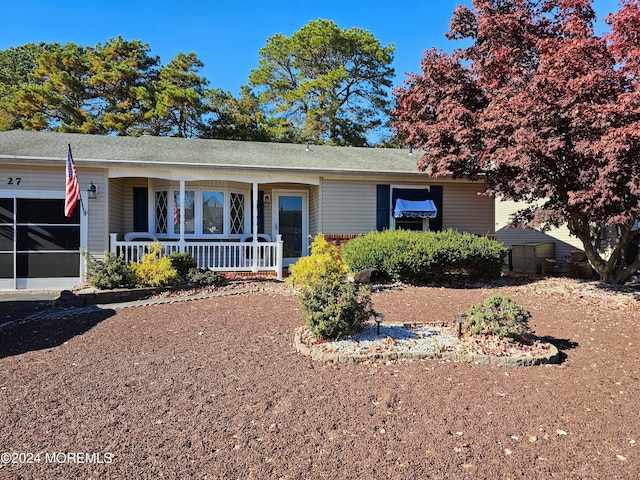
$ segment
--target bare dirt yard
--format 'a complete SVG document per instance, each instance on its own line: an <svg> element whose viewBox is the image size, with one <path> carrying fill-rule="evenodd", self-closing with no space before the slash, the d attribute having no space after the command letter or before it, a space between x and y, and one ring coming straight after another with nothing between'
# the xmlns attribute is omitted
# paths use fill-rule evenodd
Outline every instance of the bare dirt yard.
<svg viewBox="0 0 640 480"><path fill-rule="evenodd" d="M533 330L561 349L561 364L512 368L435 360L334 364L315 361L298 353L293 346L294 329L304 322L295 296L287 285L272 286L261 291L165 305L108 310L32 321L0 329L0 479L414 479L443 478L496 479L500 478L639 479L640 405L640 292L617 292L567 279L536 279L469 288L403 287L384 288L373 295L374 307L390 322L443 321L494 294L508 295L530 311Z"/></svg>

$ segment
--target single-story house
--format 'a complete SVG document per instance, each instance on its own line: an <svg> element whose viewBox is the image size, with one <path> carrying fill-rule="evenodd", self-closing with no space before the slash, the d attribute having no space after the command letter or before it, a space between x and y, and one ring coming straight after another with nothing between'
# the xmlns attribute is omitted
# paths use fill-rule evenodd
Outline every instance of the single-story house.
<svg viewBox="0 0 640 480"><path fill-rule="evenodd" d="M82 283L86 267L82 251L99 258L108 250L136 260L149 242L157 238L168 251L188 251L201 267L221 271L271 272L281 278L283 268L308 252L310 238L321 232L337 240L376 230L400 228L423 230L453 229L481 235L494 234L495 215L493 198L482 196L483 182L446 178L432 179L417 169L419 154L407 149L384 149L154 137L121 137L29 131L0 132L0 289L63 289ZM81 200L69 218L64 216L65 166L70 145L81 189Z"/></svg>

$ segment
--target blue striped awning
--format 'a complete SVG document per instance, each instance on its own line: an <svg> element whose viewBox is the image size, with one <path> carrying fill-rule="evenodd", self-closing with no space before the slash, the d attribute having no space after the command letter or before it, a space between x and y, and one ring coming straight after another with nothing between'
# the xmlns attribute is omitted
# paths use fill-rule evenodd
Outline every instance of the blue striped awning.
<svg viewBox="0 0 640 480"><path fill-rule="evenodd" d="M428 199L427 200L417 201L406 200L399 198L396 201L393 216L396 218L402 217L419 218L435 218L437 215L437 209L433 201Z"/></svg>

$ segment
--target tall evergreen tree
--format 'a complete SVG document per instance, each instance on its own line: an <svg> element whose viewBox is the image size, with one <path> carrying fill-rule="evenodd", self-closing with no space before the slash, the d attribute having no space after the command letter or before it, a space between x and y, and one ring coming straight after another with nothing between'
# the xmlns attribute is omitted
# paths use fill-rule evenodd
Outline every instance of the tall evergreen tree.
<svg viewBox="0 0 640 480"><path fill-rule="evenodd" d="M30 76L36 69L38 65L38 59L44 52L47 47L44 43L36 44L30 43L21 46L15 47L0 51L0 130L7 130L15 128L20 128L20 116L16 110L16 104L17 100L16 96L20 89L25 87L31 82Z"/></svg>
<svg viewBox="0 0 640 480"><path fill-rule="evenodd" d="M301 140L293 126L287 123L285 119L275 118L268 118L258 100L257 96L246 85L242 87L240 96L236 98L229 92L224 92L219 89L211 89L206 92L208 116L202 137L207 138L250 141L299 143Z"/></svg>
<svg viewBox="0 0 640 480"><path fill-rule="evenodd" d="M68 43L62 46L58 44L50 44L38 58L38 66L29 76L30 82L19 89L15 97L15 113L20 116L22 128L38 130L54 130L87 133L98 133L102 130L95 121L96 114L91 105L92 97L87 85L90 74L85 48L73 43Z"/></svg>
<svg viewBox="0 0 640 480"><path fill-rule="evenodd" d="M284 118L300 131L302 140L339 145L364 145L367 141L367 135L382 124L389 106L389 92L394 71L390 66L393 59L394 45L381 46L378 40L369 32L359 28L341 29L332 21L319 19L311 22L289 37L279 34L268 39L266 46L260 50L259 66L251 72L249 80L251 86L258 92L260 101L268 113L276 117Z"/></svg>
<svg viewBox="0 0 640 480"><path fill-rule="evenodd" d="M96 120L104 131L116 133L121 136L135 133L147 112L152 108L153 95L151 85L157 80L159 58L151 56L149 46L137 40L128 42L119 36L102 44L98 43L95 47L86 49L90 72L88 83L96 100L97 116Z"/></svg>
<svg viewBox="0 0 640 480"><path fill-rule="evenodd" d="M205 90L208 81L198 74L203 65L194 52L187 54L179 53L165 66L160 69L158 79L154 85L155 103L155 108L147 117L152 133L156 135L169 135L181 137L199 137L203 129L202 117L206 110L204 98Z"/></svg>

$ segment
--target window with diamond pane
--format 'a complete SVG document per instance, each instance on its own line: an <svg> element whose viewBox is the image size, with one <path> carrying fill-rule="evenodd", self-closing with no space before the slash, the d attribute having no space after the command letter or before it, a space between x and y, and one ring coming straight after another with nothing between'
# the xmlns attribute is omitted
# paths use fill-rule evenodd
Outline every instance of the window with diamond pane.
<svg viewBox="0 0 640 480"><path fill-rule="evenodd" d="M168 209L167 207L168 193L167 191L157 191L155 194L155 233L168 233L168 223L167 219Z"/></svg>
<svg viewBox="0 0 640 480"><path fill-rule="evenodd" d="M231 234L243 234L244 232L245 207L244 202L244 194L236 193L230 193L230 212L231 230Z"/></svg>

